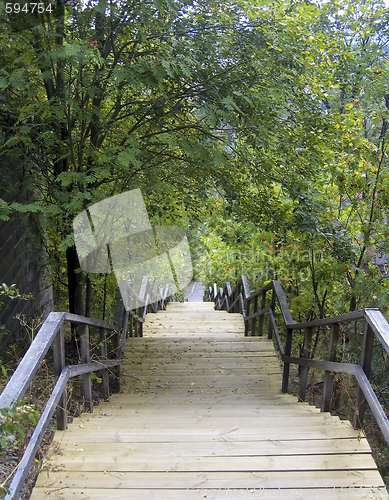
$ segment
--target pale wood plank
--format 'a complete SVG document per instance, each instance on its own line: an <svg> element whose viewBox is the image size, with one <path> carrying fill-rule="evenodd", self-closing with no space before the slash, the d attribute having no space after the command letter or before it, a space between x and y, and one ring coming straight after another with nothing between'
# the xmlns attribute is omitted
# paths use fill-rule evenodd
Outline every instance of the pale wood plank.
<svg viewBox="0 0 389 500"><path fill-rule="evenodd" d="M313 454L329 455L346 454L372 454L367 439L363 438L306 440L302 441L296 440L269 440L253 442L248 447L246 442L231 442L224 441L214 442L211 447L208 441L172 443L168 442L157 443L116 443L114 449L119 454L146 456L159 456L168 457L195 456L204 457L211 456L215 457L252 456L272 456L305 455L309 456ZM87 450L93 455L113 449L111 443L96 443L77 440L77 442L67 441L55 441L54 450L58 447L60 452L83 453Z"/></svg>
<svg viewBox="0 0 389 500"><path fill-rule="evenodd" d="M219 472L256 472L291 471L310 471L357 470L362 471L376 469L373 459L368 460L365 455L352 454L338 454L335 461L332 456L312 455L307 456L303 455L294 456L292 461L290 456L262 456L228 457L170 457L137 455L131 456L127 453L119 455L116 450L108 449L104 450L99 453L89 454L87 448L84 453L76 452L72 453L68 452L66 459L66 472L97 472L102 470L108 472ZM52 468L58 470L65 467L61 460L61 456L57 456L50 459L47 465Z"/></svg>
<svg viewBox="0 0 389 500"><path fill-rule="evenodd" d="M329 488L331 487L296 489L265 489L261 487L236 489L228 488L224 489L216 487L193 489L188 488L176 489L130 489L110 490L108 499L117 500L151 500L155 499L162 500L184 500L203 498L210 500L224 500L229 497L234 498L284 498L290 500L343 500L347 499L354 500L382 500L387 499L386 492L381 488L357 487ZM80 498L98 500L107 500L107 491L89 488L86 495L84 489L69 488L62 490L49 492L46 488L35 488L31 500L56 499L61 498L65 500Z"/></svg>
<svg viewBox="0 0 389 500"><path fill-rule="evenodd" d="M97 488L106 490L107 494L111 489L134 488L265 488L298 488L303 484L309 488L315 487L324 488L361 486L382 487L382 479L377 470L358 470L356 471L306 471L290 472L286 471L278 472L173 472L105 472L57 472L51 471L48 477L42 474L38 477L37 486L47 488Z"/></svg>
<svg viewBox="0 0 389 500"><path fill-rule="evenodd" d="M234 418L222 416L216 418L213 416L191 416L183 417L177 416L174 420L176 429L185 428L190 424L197 428L224 429L227 427L245 429L248 433L254 426L263 427L270 427L273 429L276 427L293 427L293 429L300 427L321 426L329 425L334 426L345 426L337 417L329 415L311 413L307 415L301 414L289 416L287 424L285 424L285 415L260 415L256 417L249 418L245 417L236 417ZM148 419L141 416L137 418L132 417L130 418L125 414L117 415L101 414L93 415L94 419L87 414L86 415L74 421L74 425L83 426L87 423L89 429L93 429L97 427L106 426L119 430L124 428L130 423L134 429L140 428L166 431L171 423L171 417L165 416L165 418L157 416Z"/></svg>
<svg viewBox="0 0 389 500"><path fill-rule="evenodd" d="M120 442L161 442L200 441L207 440L211 443L215 441L235 441L245 442L262 441L268 439L270 432L273 440L287 440L292 432L295 439L303 440L356 437L358 433L350 426L342 425L317 427L317 426L307 426L295 428L268 427L260 429L237 429L229 427L222 429L198 428L190 429L186 428L180 429L175 426L158 430L149 425L135 430L129 429L104 429L104 433L96 433L95 429L85 426L81 429L71 425L63 437L58 431L58 440L78 441L107 442L115 443Z"/></svg>

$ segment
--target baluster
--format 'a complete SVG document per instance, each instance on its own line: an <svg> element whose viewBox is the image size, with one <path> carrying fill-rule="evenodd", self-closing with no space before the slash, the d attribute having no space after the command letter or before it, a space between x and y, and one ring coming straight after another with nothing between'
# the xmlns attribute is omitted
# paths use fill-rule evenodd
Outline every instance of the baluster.
<svg viewBox="0 0 389 500"><path fill-rule="evenodd" d="M56 377L59 377L62 371L65 367L65 355L64 332L63 326L62 324L55 338L53 347L54 361L54 372ZM60 398L57 405L56 410L57 430L65 430L67 427L67 394L66 387Z"/></svg>
<svg viewBox="0 0 389 500"><path fill-rule="evenodd" d="M367 322L364 333L360 365L365 373L367 378L369 378L370 369L371 365L373 348L375 334ZM354 420L353 424L356 429L362 428L364 417L366 401L362 390L358 388L355 411Z"/></svg>
<svg viewBox="0 0 389 500"><path fill-rule="evenodd" d="M108 369L105 368L101 370L102 385L102 389L103 395L104 400L108 400L110 396L109 389L109 380ZM104 328L100 328L100 356L102 361L107 360L107 352L106 331Z"/></svg>
<svg viewBox="0 0 389 500"><path fill-rule="evenodd" d="M81 331L80 336L80 340L81 362L84 364L88 364L90 361L89 331L89 325L81 325L80 329ZM85 408L92 412L93 412L92 390L91 385L91 373L83 374L83 385L85 404Z"/></svg>
<svg viewBox="0 0 389 500"><path fill-rule="evenodd" d="M300 377L299 396L299 401L305 401L306 393L306 388L308 376L309 366L302 366L301 371ZM313 332L313 328L306 328L305 331L303 358L308 359L310 358L310 351Z"/></svg>
<svg viewBox="0 0 389 500"><path fill-rule="evenodd" d="M330 409L330 403L332 394L333 380L333 373L327 370L325 372L322 403L321 408L321 412L328 412ZM328 351L328 355L327 360L333 362L336 360L336 348L338 340L339 332L339 324L332 324L330 332L330 339Z"/></svg>

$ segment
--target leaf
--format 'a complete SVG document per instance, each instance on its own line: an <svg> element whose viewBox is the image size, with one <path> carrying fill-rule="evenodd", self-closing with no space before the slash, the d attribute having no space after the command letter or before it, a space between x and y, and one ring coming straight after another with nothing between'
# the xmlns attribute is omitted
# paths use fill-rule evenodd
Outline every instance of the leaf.
<svg viewBox="0 0 389 500"><path fill-rule="evenodd" d="M58 251L63 252L65 252L67 248L74 246L75 243L74 238L74 234L72 233L70 234L68 234L61 242L58 247Z"/></svg>
<svg viewBox="0 0 389 500"><path fill-rule="evenodd" d="M12 210L8 203L5 200L1 199L0 199L0 220L6 221L10 220L9 214L10 214Z"/></svg>

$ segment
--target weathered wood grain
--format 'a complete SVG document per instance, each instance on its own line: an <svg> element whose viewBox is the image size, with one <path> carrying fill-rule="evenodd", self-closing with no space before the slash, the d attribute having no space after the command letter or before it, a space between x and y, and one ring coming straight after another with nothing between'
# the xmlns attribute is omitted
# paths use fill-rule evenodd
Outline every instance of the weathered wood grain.
<svg viewBox="0 0 389 500"><path fill-rule="evenodd" d="M176 500L202 498L209 500L221 500L227 498L286 498L290 500L342 500L346 498L364 500L370 499L383 500L387 498L386 491L381 488L353 487L337 487L307 488L301 489L297 488L291 489L279 488L267 489L260 487L238 489L234 488L222 488L217 486L213 488L189 488L139 489L121 489L109 491L109 498L113 500L147 500ZM81 498L97 500L107 500L107 491L88 487L88 497L85 493L84 489L68 488L64 490L50 491L44 488L35 488L32 500L60 498L67 500L77 498Z"/></svg>
<svg viewBox="0 0 389 500"><path fill-rule="evenodd" d="M320 471L316 471L232 472L228 471L208 472L175 472L171 471L157 472L110 472L106 471L96 472L50 472L49 477L40 474L36 483L38 487L61 489L70 488L82 488L86 489L90 487L104 489L108 497L111 489L134 488L238 488L297 488L303 484L310 489L314 487L327 488L339 487L348 488L361 486L382 487L382 479L377 470L351 471Z"/></svg>

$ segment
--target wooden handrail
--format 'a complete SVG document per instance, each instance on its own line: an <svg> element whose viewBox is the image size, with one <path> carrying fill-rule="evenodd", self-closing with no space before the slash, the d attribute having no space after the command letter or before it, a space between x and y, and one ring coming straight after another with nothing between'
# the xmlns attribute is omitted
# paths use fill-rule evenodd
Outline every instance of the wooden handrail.
<svg viewBox="0 0 389 500"><path fill-rule="evenodd" d="M31 437L28 445L20 462L5 499L13 500L20 491L54 411L57 409L57 428L63 431L67 426L66 395L66 386L69 379L76 376L83 375L84 396L87 407L93 412L91 384L91 372L102 371L102 385L104 397L109 399L108 367L117 369L116 376L120 383L120 366L123 360L125 340L128 335L128 324L130 319L130 334L133 334L133 321L142 326L151 301L156 300L156 309L161 308L165 309L169 285L159 288L154 283L152 288L147 276L142 281L141 292L137 295L133 290L129 290L135 306L143 310L137 314L133 311L116 309L119 315L116 326L98 320L64 312L51 312L47 317L23 358L0 396L0 408L10 407L18 400L23 398L32 380L49 349L53 344L54 358L54 372L57 377L57 382ZM80 340L81 364L73 366L65 366L64 322L70 322L81 326ZM100 346L101 359L97 361L90 361L89 327L94 327L100 330ZM106 331L114 331L115 359L108 359ZM146 300L141 308L142 299L146 294Z"/></svg>
<svg viewBox="0 0 389 500"><path fill-rule="evenodd" d="M269 318L268 338L272 338L273 334L282 360L284 364L282 384L282 391L287 392L290 364L296 364L302 367L300 379L299 400L305 400L306 383L309 367L325 370L325 378L321 411L328 411L332 390L333 373L348 373L355 377L359 386L355 407L354 428L361 428L363 422L366 402L368 403L387 442L389 445L389 421L369 381L369 376L374 338L377 338L385 350L389 355L389 324L378 309L368 308L333 317L301 323L294 323L281 285L276 279L251 294L247 287L247 280L243 275L232 291L229 283L215 295L217 288L216 284L209 287L209 298L215 302L215 309L221 309L220 304L228 303L226 310L230 312L242 312L245 325L245 335L262 335L264 317L268 314ZM338 339L339 324L357 320L365 320L366 327L364 332L362 352L359 364L343 363L336 362L336 343ZM310 358L310 347L313 329L330 325L331 331L327 361ZM292 343L294 330L304 330L304 355L298 358L291 356ZM283 345L275 319L275 307L277 301L278 303L286 332L285 346ZM266 298L268 290L272 292L270 305L266 306ZM263 302L259 311L257 302L260 296ZM254 303L254 312L250 314L250 304ZM256 332L256 320L259 320L259 332ZM236 305L240 304L239 310Z"/></svg>

